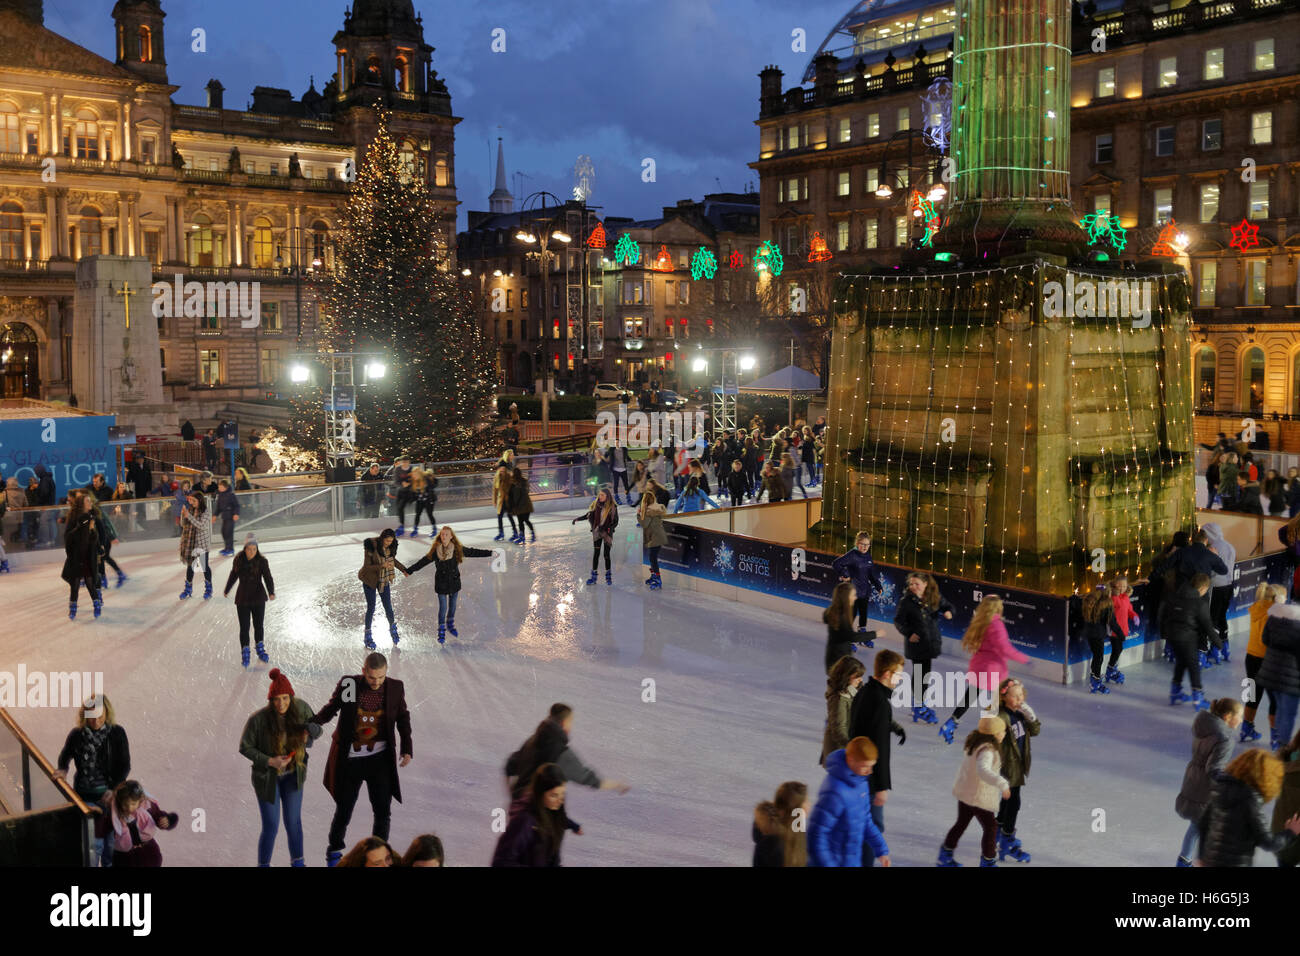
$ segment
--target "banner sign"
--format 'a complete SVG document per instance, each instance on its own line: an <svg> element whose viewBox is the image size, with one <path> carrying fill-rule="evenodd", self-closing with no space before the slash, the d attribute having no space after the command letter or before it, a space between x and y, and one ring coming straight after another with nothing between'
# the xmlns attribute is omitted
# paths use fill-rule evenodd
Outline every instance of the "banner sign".
<svg viewBox="0 0 1300 956"><path fill-rule="evenodd" d="M56 502L61 502L71 489L89 486L94 473L104 473L111 482L116 466L116 449L110 444L108 430L115 422L115 416L79 416L0 420L0 483L15 476L24 490L38 465L44 466L54 479Z"/></svg>

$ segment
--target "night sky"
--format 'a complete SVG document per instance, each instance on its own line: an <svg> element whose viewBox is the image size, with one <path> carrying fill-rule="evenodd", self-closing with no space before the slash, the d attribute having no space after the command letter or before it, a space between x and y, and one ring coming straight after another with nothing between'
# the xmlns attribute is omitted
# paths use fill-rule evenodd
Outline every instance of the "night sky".
<svg viewBox="0 0 1300 956"><path fill-rule="evenodd" d="M518 197L540 189L570 197L577 156L589 154L597 173L591 202L608 214L654 219L662 206L717 191L741 191L758 177L745 165L757 158L758 71L771 62L786 71L786 87L797 84L812 54L854 0L810 0L796 5L784 0L668 0L631 4L482 0L476 3L417 0L427 43L434 47L433 67L448 84L454 114L463 118L456 135L456 180L462 230L467 209L488 209L497 134L505 137L508 186ZM167 71L179 104L204 105L206 81L215 76L224 86L226 108L246 109L255 85L286 88L300 98L313 74L319 91L335 70L332 37L342 26L346 0L164 0ZM113 0L45 0L45 26L108 59L114 59ZM507 30L506 53L491 53L491 31L498 26ZM206 29L207 53L191 52L190 30ZM657 182L641 182L642 157L656 159ZM804 28L808 53L793 53L791 30Z"/></svg>

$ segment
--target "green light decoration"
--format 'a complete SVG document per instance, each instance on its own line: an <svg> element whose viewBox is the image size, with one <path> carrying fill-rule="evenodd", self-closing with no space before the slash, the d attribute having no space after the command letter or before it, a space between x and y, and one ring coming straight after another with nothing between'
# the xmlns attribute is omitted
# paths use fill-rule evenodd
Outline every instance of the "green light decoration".
<svg viewBox="0 0 1300 956"><path fill-rule="evenodd" d="M630 266L635 265L640 261L640 246L626 233L622 233L616 245L614 255L615 261L622 261L624 265Z"/></svg>
<svg viewBox="0 0 1300 956"><path fill-rule="evenodd" d="M1122 253L1127 243L1126 230L1121 224L1118 218L1107 212L1098 212L1081 217L1080 223L1087 232L1089 240L1089 245L1095 245L1103 239L1111 245L1118 253Z"/></svg>
<svg viewBox="0 0 1300 956"><path fill-rule="evenodd" d="M936 261L941 261L946 262L955 260L955 254L951 252L940 252L935 254Z"/></svg>
<svg viewBox="0 0 1300 956"><path fill-rule="evenodd" d="M690 267L692 279L697 280L702 278L713 279L718 267L717 259L713 252L702 246L693 254Z"/></svg>
<svg viewBox="0 0 1300 956"><path fill-rule="evenodd" d="M774 277L779 277L783 270L783 259L779 249L771 241L764 241L759 247L753 258L753 265L756 272L767 272Z"/></svg>
<svg viewBox="0 0 1300 956"><path fill-rule="evenodd" d="M924 247L932 247L933 239L940 227L940 217L932 201L926 199L919 202L917 207L922 214L922 218L925 225L925 234L920 244Z"/></svg>

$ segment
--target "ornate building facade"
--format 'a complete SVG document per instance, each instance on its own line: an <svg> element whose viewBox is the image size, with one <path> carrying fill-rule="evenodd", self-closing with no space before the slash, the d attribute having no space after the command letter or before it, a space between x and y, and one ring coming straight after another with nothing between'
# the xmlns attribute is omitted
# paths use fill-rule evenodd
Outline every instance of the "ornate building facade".
<svg viewBox="0 0 1300 956"><path fill-rule="evenodd" d="M377 128L379 109L391 112L390 128L412 173L425 178L439 207L442 242L454 266L455 215L454 126L449 93L431 66L431 52L410 0L357 0L334 40L336 74L318 93L313 82L298 100L286 90L257 87L246 111L225 109L220 81L208 82L206 106L175 104L163 54L165 13L159 0L119 0L112 13L117 58L111 62L44 28L41 0L0 0L0 328L4 397L65 398L71 393L72 313L77 260L101 254L146 257L156 283L183 280L260 283L260 315L254 328L219 314L158 316L163 381L175 403L205 407L276 394L290 354L314 349L320 282L332 271L335 236L356 165ZM143 294L131 306L148 310L150 298Z"/></svg>

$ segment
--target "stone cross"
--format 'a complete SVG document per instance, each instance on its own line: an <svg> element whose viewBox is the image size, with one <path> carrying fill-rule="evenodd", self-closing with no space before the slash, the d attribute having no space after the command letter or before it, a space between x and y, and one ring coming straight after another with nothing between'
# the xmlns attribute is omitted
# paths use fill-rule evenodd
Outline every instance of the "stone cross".
<svg viewBox="0 0 1300 956"><path fill-rule="evenodd" d="M123 297L124 301L125 327L128 331L130 328L130 324L129 301L131 296L141 294L136 290L131 290L129 283L123 282L121 289L113 291L115 295Z"/></svg>

